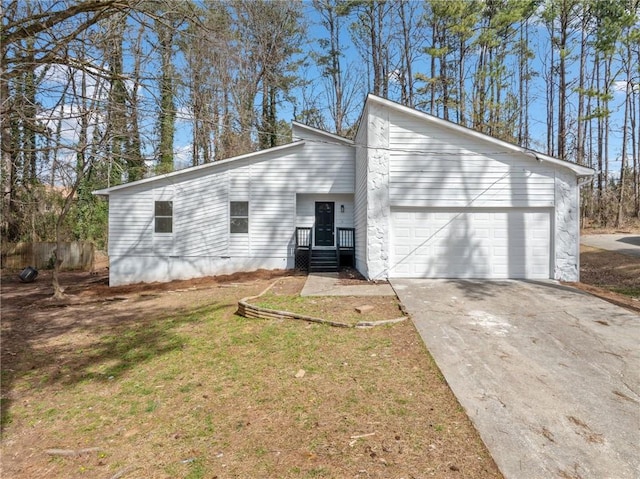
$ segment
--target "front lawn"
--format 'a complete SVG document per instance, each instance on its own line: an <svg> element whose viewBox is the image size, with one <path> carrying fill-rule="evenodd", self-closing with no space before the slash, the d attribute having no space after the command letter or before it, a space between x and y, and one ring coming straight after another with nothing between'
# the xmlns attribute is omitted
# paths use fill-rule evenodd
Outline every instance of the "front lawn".
<svg viewBox="0 0 640 479"><path fill-rule="evenodd" d="M30 305L18 301L21 286L3 280L2 325L2 476L16 478L176 478L304 478L381 477L492 478L501 477L473 427L448 388L410 321L369 329L348 329L291 320L251 320L234 315L238 299L263 291L269 281L250 277L236 282L149 287L135 291L108 290L97 297L90 287L78 291L70 305L54 307L42 300ZM296 300L285 298L278 308L294 307Z"/></svg>
<svg viewBox="0 0 640 479"><path fill-rule="evenodd" d="M325 319L344 324L354 325L363 321L367 322L386 321L400 318L404 316L398 300L395 296L373 296L365 297L343 296L339 297L325 296L312 296L302 297L298 294L304 285L305 277L291 277L280 280L264 294L257 298L250 299L249 304L275 311L285 311L321 319Z"/></svg>

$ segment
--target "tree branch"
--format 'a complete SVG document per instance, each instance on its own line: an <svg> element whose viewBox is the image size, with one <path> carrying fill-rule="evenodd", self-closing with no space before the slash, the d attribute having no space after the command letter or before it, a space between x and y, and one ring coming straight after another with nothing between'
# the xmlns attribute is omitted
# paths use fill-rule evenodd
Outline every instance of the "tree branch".
<svg viewBox="0 0 640 479"><path fill-rule="evenodd" d="M94 12L97 14L85 24L93 24L106 13L108 16L125 9L130 8L130 2L115 0L94 0L92 1L82 1L72 6L60 11L29 16L9 24L2 29L3 33L1 37L0 43L6 45L15 43L26 38L33 37L42 32L79 14Z"/></svg>

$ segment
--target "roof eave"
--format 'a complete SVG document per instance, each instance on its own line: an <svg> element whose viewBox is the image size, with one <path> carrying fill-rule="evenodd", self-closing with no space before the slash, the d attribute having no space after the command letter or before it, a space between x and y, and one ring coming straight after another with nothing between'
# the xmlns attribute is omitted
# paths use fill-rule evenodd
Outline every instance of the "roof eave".
<svg viewBox="0 0 640 479"><path fill-rule="evenodd" d="M457 124L450 121L444 120L429 114L371 94L369 94L366 101L374 101L378 103L401 111L416 117L432 122L439 126L453 130L462 134L482 140L491 142L514 152L529 156L533 156L537 161L544 161L573 170L577 177L586 177L595 175L595 170L575 163L557 158L525 148Z"/></svg>
<svg viewBox="0 0 640 479"><path fill-rule="evenodd" d="M292 121L292 126L300 128L323 136L327 136L329 138L345 143L349 145L353 145L355 141L343 137L333 133L328 132L324 130L307 125L296 121Z"/></svg>
<svg viewBox="0 0 640 479"><path fill-rule="evenodd" d="M264 154L276 152L305 145L305 140L299 140L288 144L274 147L233 157L183 169L176 171L132 182L103 189L92 191L92 194L98 196L107 196L112 192L136 186L143 184L157 182L169 178L179 176L201 170L217 167L238 161L249 159L254 157L258 158Z"/></svg>

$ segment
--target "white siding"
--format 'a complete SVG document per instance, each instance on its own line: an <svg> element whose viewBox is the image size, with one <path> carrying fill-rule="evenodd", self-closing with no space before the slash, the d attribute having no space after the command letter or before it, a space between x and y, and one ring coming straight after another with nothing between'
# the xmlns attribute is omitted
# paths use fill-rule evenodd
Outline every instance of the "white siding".
<svg viewBox="0 0 640 479"><path fill-rule="evenodd" d="M358 132L357 144L363 144L356 157L356 227L367 231L357 238L365 244L357 246L361 260L356 266L368 278L377 278L381 274L426 277L518 277L576 279L578 262L577 217L579 209L576 173L572 167L552 158L523 151L505 143L432 118L386 100L369 96ZM402 258L422 243L422 237L435 226L443 229L450 238L434 240L436 244ZM393 218L392 235L384 234L385 219L392 211L410 215L405 226L397 223L402 216ZM438 214L447 216L441 223Z"/></svg>
<svg viewBox="0 0 640 479"><path fill-rule="evenodd" d="M292 265L293 239L296 222L296 193L332 194L336 198L352 198L354 190L354 148L350 144L306 130L299 135L306 138L306 144L275 152L266 151L254 156L194 170L110 192L109 252L113 264L120 265L112 270L112 284L154 280L160 281L232 271L236 268L251 269L250 265L266 267L284 267ZM158 235L154 233L154 199L160 198L174 201L173 234ZM229 230L229 201L249 201L249 233L230 235ZM159 259L142 260L146 257Z"/></svg>
<svg viewBox="0 0 640 479"><path fill-rule="evenodd" d="M319 138L309 138L303 147L285 155L265 153L265 160L251 162L251 193L263 192L267 195L283 191L293 192L324 193L354 193L354 150L352 146L328 142Z"/></svg>
<svg viewBox="0 0 640 479"><path fill-rule="evenodd" d="M366 277L368 277L367 260L367 256L366 252L367 246L367 198L368 178L367 173L368 153L368 149L362 145L368 145L368 131L367 126L368 110L368 106L365 106L355 140L357 145L355 160L355 187L354 210L354 223L356 244L355 253L355 263L356 269Z"/></svg>
<svg viewBox="0 0 640 479"><path fill-rule="evenodd" d="M221 256L227 254L227 248L226 233L228 229L227 217L228 199L226 184L228 175L228 171L222 171L217 174L193 179L180 185L174 203L174 232L176 240L175 253L179 256Z"/></svg>
<svg viewBox="0 0 640 479"><path fill-rule="evenodd" d="M325 201L334 203L335 225L336 230L339 228L354 228L354 202L352 194L298 194L296 198L296 208L295 227L313 227L315 220L315 206L316 202ZM345 207L343 212L341 207Z"/></svg>
<svg viewBox="0 0 640 479"><path fill-rule="evenodd" d="M315 219L315 203L321 201L335 202L335 223L336 227L349 228L354 228L354 206L353 195L328 195L306 194L298 194L296 204L296 226L301 227L309 227L313 226ZM341 206L344 206L344 212L341 211Z"/></svg>
<svg viewBox="0 0 640 479"><path fill-rule="evenodd" d="M154 198L153 191L138 192L132 191L109 197L109 243L108 248L110 256L133 254L148 254L153 248L154 214Z"/></svg>
<svg viewBox="0 0 640 479"><path fill-rule="evenodd" d="M225 254L231 257L246 256L252 256L250 235L251 231L257 231L254 222L255 211L253 203L251 200L251 189L252 171L251 167L248 163L246 166L240 166L227 173L228 181L228 196L227 201L223 203L224 211L224 216L220 219L225 228L219 232L221 237L228 240L228 249ZM229 214L231 201L238 202L249 202L249 233L230 233L230 221Z"/></svg>
<svg viewBox="0 0 640 479"><path fill-rule="evenodd" d="M555 193L554 168L536 161L534 157L526 158L488 142L458 134L440 126L428 123L412 116L401 115L397 112L390 112L390 135L389 145L391 150L389 172L391 206L452 207L548 207L554 205Z"/></svg>
<svg viewBox="0 0 640 479"><path fill-rule="evenodd" d="M389 273L402 250L390 233L392 210L434 212L438 210L463 211L480 239L484 233L483 210L497 211L496 226L505 218L512 225L520 220L524 230L510 237L527 242L547 227L549 268L545 273L559 279L576 280L578 272L578 231L579 195L575 171L556 159L526 154L502 143L428 117L387 100L368 97L354 143L293 124L293 135L304 142L189 170L159 178L99 192L110 196L109 233L112 284L181 278L248 270L259 267L291 267L295 226L312 224L314 212L310 209L316 200L335 201L337 226L351 222L356 231L356 268L373 280ZM174 201L174 229L171 235L154 234L153 201L160 198ZM229 234L229 201L249 201L249 233L242 236ZM338 210L344 199L346 217L341 218ZM417 237L423 233L418 226L411 234ZM585 176L590 170L584 169L576 172ZM541 210L549 221L542 222Z"/></svg>
<svg viewBox="0 0 640 479"><path fill-rule="evenodd" d="M254 192L251 197L249 222L250 228L251 252L253 256L261 257L276 256L287 256L289 245L293 238L294 233L295 195L291 192L274 190L270 191Z"/></svg>

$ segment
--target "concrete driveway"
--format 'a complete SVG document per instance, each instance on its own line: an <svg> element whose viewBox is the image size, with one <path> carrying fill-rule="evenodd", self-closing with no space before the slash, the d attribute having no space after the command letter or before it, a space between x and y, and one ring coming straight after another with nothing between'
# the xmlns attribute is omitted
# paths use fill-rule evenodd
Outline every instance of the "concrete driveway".
<svg viewBox="0 0 640 479"><path fill-rule="evenodd" d="M633 256L640 256L640 235L628 234L590 234L590 235L581 235L581 243L590 246L617 252Z"/></svg>
<svg viewBox="0 0 640 479"><path fill-rule="evenodd" d="M506 479L566 478L635 479L640 478L640 316L582 292L550 282L435 280L399 280L392 280L392 284L402 302L413 316L414 323L450 386L476 427Z"/></svg>

